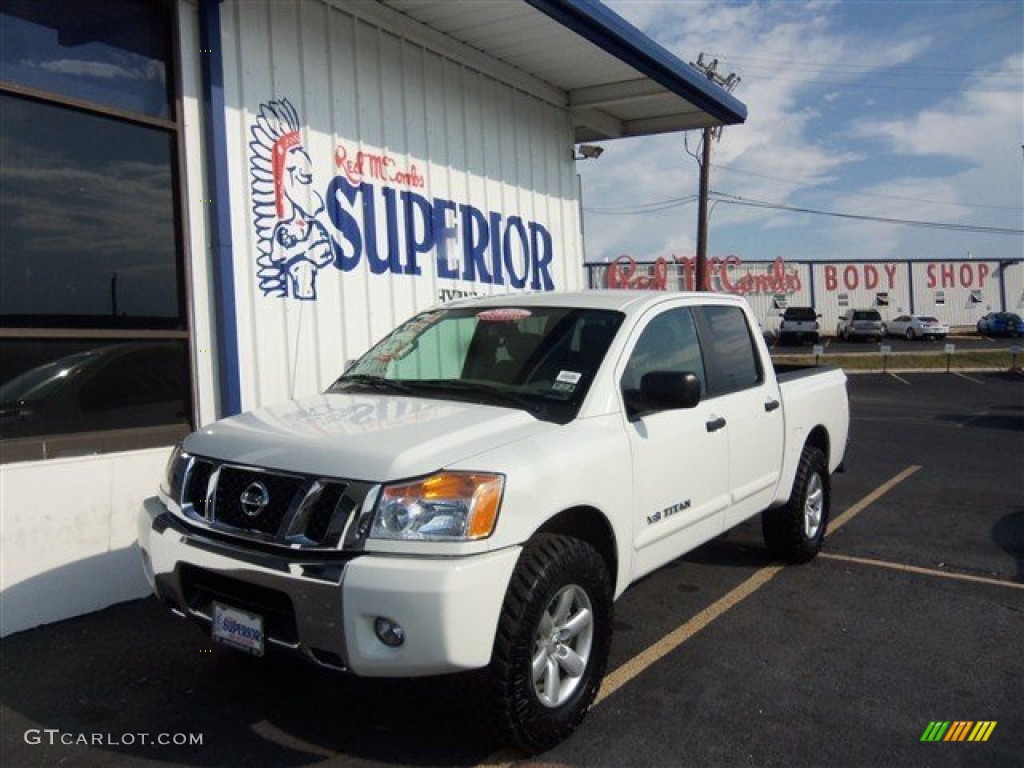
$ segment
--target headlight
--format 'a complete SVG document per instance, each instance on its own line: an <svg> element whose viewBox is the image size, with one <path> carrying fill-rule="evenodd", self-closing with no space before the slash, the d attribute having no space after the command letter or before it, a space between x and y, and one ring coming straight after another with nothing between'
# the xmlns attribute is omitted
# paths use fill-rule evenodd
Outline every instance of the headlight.
<svg viewBox="0 0 1024 768"><path fill-rule="evenodd" d="M174 446L166 466L164 478L161 484L161 491L175 502L181 502L185 471L191 456L183 451L181 441Z"/></svg>
<svg viewBox="0 0 1024 768"><path fill-rule="evenodd" d="M504 478L500 475L454 472L443 472L420 481L384 487L378 500L370 537L379 539L443 541L483 539L492 533L496 522L502 495Z"/></svg>

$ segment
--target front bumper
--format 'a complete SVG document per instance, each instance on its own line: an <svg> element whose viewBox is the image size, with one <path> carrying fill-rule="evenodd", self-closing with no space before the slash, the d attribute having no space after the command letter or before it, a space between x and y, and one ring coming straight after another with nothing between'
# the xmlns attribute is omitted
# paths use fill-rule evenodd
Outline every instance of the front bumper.
<svg viewBox="0 0 1024 768"><path fill-rule="evenodd" d="M482 667L489 663L501 605L521 548L514 547L475 556L433 558L338 552L337 558L313 557L298 551L278 554L244 548L193 529L174 517L157 497L145 500L139 519L139 544L144 568L154 592L176 612L209 626L213 600L264 616L265 645L295 652L320 665L343 669L365 676L404 677L439 674ZM388 647L375 637L374 622L380 616L401 624L406 640L399 648Z"/></svg>

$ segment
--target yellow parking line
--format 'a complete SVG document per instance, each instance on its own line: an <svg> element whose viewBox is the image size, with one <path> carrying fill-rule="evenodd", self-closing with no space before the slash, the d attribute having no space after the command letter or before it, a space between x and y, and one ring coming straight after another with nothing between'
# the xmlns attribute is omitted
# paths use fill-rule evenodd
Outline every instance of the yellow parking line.
<svg viewBox="0 0 1024 768"><path fill-rule="evenodd" d="M781 565L762 567L746 580L692 618L654 643L607 675L595 699L593 707L600 703L707 626L727 611L760 589L786 567ZM876 489L842 513L831 527L833 532L921 468L915 465L907 468ZM514 750L502 749L484 759L476 768L508 768L517 762L522 756Z"/></svg>
<svg viewBox="0 0 1024 768"><path fill-rule="evenodd" d="M602 686L595 700L595 705L603 700L706 627L717 618L762 587L782 570L785 566L770 566L759 569L748 579L685 623L662 638L606 676Z"/></svg>
<svg viewBox="0 0 1024 768"><path fill-rule="evenodd" d="M858 514L902 482L922 468L918 465L911 465L879 487L855 504L847 509L838 517L829 523L829 534L833 534L850 521Z"/></svg>
<svg viewBox="0 0 1024 768"><path fill-rule="evenodd" d="M957 572L951 572L885 561L850 556L833 553L820 553L820 558L882 568L903 572L992 585L1024 590L1024 584L998 579L983 577Z"/></svg>

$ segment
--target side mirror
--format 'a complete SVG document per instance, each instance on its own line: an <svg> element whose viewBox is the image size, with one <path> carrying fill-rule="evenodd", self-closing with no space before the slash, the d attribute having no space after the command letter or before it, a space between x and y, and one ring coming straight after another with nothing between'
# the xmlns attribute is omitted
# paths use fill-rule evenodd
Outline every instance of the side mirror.
<svg viewBox="0 0 1024 768"><path fill-rule="evenodd" d="M652 371L644 375L641 380L639 395L630 405L630 419L636 419L648 413L666 410L687 409L695 407L701 400L701 385L696 375L691 372Z"/></svg>

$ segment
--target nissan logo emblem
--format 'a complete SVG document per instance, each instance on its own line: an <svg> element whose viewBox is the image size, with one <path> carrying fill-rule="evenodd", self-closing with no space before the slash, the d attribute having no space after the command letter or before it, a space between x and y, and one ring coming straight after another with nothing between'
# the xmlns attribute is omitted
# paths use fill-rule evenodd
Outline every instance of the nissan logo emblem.
<svg viewBox="0 0 1024 768"><path fill-rule="evenodd" d="M265 485L259 482L253 482L242 492L239 498L242 509L246 516L253 518L258 517L268 504L270 500L269 492Z"/></svg>

